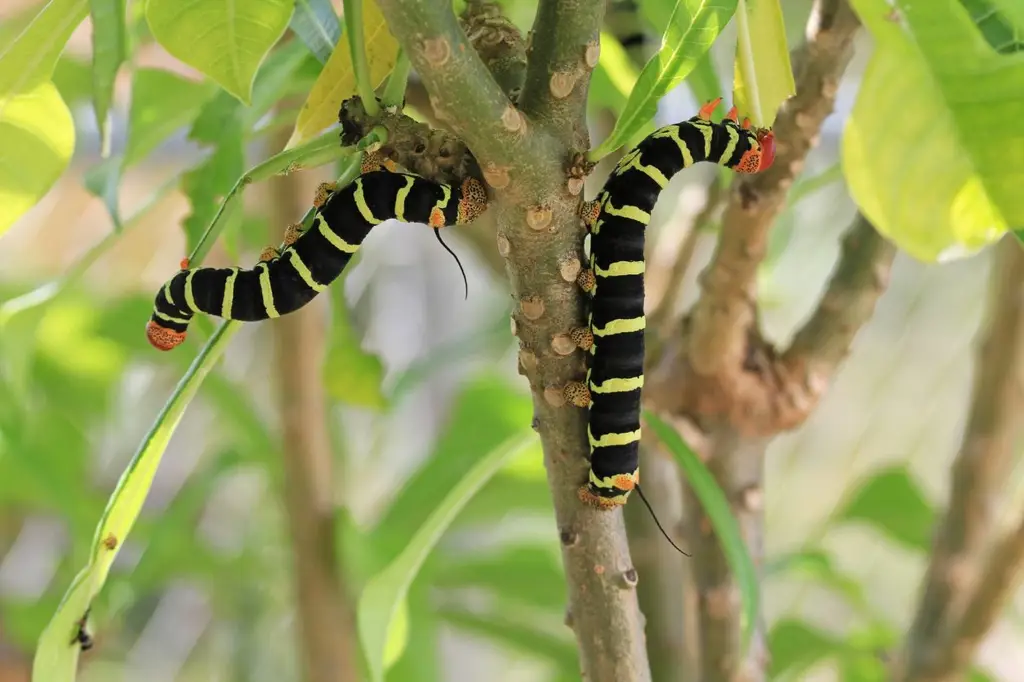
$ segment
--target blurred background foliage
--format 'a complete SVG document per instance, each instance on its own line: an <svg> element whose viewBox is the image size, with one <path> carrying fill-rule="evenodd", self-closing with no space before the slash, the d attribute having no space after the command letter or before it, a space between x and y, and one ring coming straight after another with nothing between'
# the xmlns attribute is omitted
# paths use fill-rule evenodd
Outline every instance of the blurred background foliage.
<svg viewBox="0 0 1024 682"><path fill-rule="evenodd" d="M4 234L0 260L0 681L27 680L30 653L71 579L87 558L94 528L117 478L213 324L200 315L184 350L159 356L143 339L153 293L174 270L242 171L278 150L322 66L314 51L298 39L277 46L257 74L250 107L244 106L171 56L153 41L139 1L130 1L127 63L115 80L109 159L99 157L88 20L75 30L54 71L54 84L73 114L77 142L71 167L48 194ZM762 588L770 631L772 680L882 680L880 653L892 647L906 629L964 419L971 374L971 343L981 319L991 253L936 266L898 255L890 285L817 413L802 427L774 441L766 464L767 568ZM449 234L470 278L470 297L464 302L458 272L425 229L389 223L376 229L341 283L311 306L327 323L328 355L323 369L335 472L330 484L337 517L338 565L350 595L401 551L424 516L483 454L530 430L531 410L526 384L516 374L516 345L508 333L508 292L482 224ZM93 609L98 646L85 657L80 680L299 680L291 548L282 502L282 435L273 370L270 323L243 326L176 430L141 516ZM565 586L539 445L519 453L468 503L410 587L406 637L388 682L579 680L576 646L564 620ZM775 228L761 276L762 323L771 337L783 341L810 309L838 251L838 237L855 212L840 166L840 140L873 46L863 32L830 117ZM701 206L716 169L696 168L676 179L655 212L651 268L662 273ZM213 265L249 262L285 225L270 224L271 199L256 186L206 263ZM663 100L653 126L687 117L707 94L730 88L735 35L730 25L702 68ZM974 680L1020 680L1024 664L1023 592L985 642ZM621 46L607 34L589 94L593 121L621 110L638 73ZM11 39L39 11L39 1L7 0L0 9L0 45ZM714 220L699 239L679 305L692 303L696 277L713 249ZM799 45L811 2L783 2L787 41ZM302 171L293 182L300 205L336 168ZM525 33L533 21L533 1L506 0L505 11ZM1024 498L1020 467L1014 467L1003 509L1020 509ZM992 45L1010 51L1017 38L996 33ZM648 2L644 13L655 17L672 3Z"/></svg>

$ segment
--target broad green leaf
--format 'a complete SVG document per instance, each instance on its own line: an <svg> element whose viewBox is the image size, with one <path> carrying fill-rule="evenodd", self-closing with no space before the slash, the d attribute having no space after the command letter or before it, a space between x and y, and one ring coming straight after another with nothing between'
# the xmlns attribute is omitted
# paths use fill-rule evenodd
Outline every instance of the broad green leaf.
<svg viewBox="0 0 1024 682"><path fill-rule="evenodd" d="M722 94L722 87L716 71L714 63L709 52L705 52L699 59L686 81L697 101L701 103L714 99ZM650 25L662 32L669 24L675 4L672 0L640 0L640 12Z"/></svg>
<svg viewBox="0 0 1024 682"><path fill-rule="evenodd" d="M243 108L238 101L226 92L219 92L202 106L189 131L189 139L201 144L213 146L213 152L202 162L182 176L182 188L189 201L191 212L183 221L187 244L186 251L191 253L228 193L245 170L244 147ZM241 218L241 211L232 211L223 219L230 222Z"/></svg>
<svg viewBox="0 0 1024 682"><path fill-rule="evenodd" d="M529 396L518 392L505 380L486 373L467 385L452 405L450 416L430 455L419 469L404 485L374 530L374 546L385 561L390 561L405 547L418 528L424 510L435 508L479 458L479 453L492 451L522 433L528 433L532 410Z"/></svg>
<svg viewBox="0 0 1024 682"><path fill-rule="evenodd" d="M97 525L88 564L76 575L53 617L40 637L33 664L32 682L70 682L74 680L80 647L74 641L77 625L104 584L111 566L140 512L165 449L187 407L207 374L226 348L227 343L239 327L232 324L224 324L202 350L167 402L118 482Z"/></svg>
<svg viewBox="0 0 1024 682"><path fill-rule="evenodd" d="M52 81L60 93L63 100L72 108L76 105L92 98L93 89L92 82L92 66L88 61L67 55L62 55L57 61L52 77Z"/></svg>
<svg viewBox="0 0 1024 682"><path fill-rule="evenodd" d="M123 222L120 215L119 206L119 189L123 159L122 155L118 155L104 159L86 171L83 178L83 184L88 191L102 200L112 220L116 232L120 232L123 228Z"/></svg>
<svg viewBox="0 0 1024 682"><path fill-rule="evenodd" d="M327 62L341 36L341 28L338 17L330 0L297 0L295 10L291 20L290 27L306 46L321 63Z"/></svg>
<svg viewBox="0 0 1024 682"><path fill-rule="evenodd" d="M124 168L133 165L147 156L172 134L193 120L202 106L216 92L216 88L209 84L186 79L166 70L145 68L134 71L133 77Z"/></svg>
<svg viewBox="0 0 1024 682"><path fill-rule="evenodd" d="M274 49L259 69L254 83L251 105L243 110L246 128L250 129L279 102L289 96L307 92L315 77L315 73L309 77L302 75L309 64L318 64L305 47L298 41L289 41Z"/></svg>
<svg viewBox="0 0 1024 682"><path fill-rule="evenodd" d="M21 32L0 47L0 96L33 90L50 78L59 56L71 35L88 14L90 0L50 0Z"/></svg>
<svg viewBox="0 0 1024 682"><path fill-rule="evenodd" d="M503 465L522 450L535 442L536 434L529 432L525 435L516 437L481 457L450 490L440 504L432 510L405 548L389 566L370 580L361 593L357 609L358 631L373 682L382 682L385 671L385 651L392 628L410 585L429 554L466 503Z"/></svg>
<svg viewBox="0 0 1024 682"><path fill-rule="evenodd" d="M557 636L536 626L529 617L510 618L508 613L503 609L483 615L462 609L450 607L441 607L439 615L444 621L458 629L484 636L498 643L503 643L514 649L517 653L545 659L554 663L564 672L573 671L579 680L579 653L572 638L565 633Z"/></svg>
<svg viewBox="0 0 1024 682"><path fill-rule="evenodd" d="M71 114L52 82L42 82L30 91L0 97L0 235L44 196L63 173L74 151L75 143L75 129Z"/></svg>
<svg viewBox="0 0 1024 682"><path fill-rule="evenodd" d="M590 153L590 159L596 160L614 151L629 140L634 133L654 117L659 99L688 76L736 11L737 0L679 0L667 25L660 51L644 67L625 107L609 137L595 150Z"/></svg>
<svg viewBox="0 0 1024 682"><path fill-rule="evenodd" d="M909 471L901 464L874 473L861 483L835 518L840 522L861 521L874 527L892 540L914 550L927 551L930 544L935 512Z"/></svg>
<svg viewBox="0 0 1024 682"><path fill-rule="evenodd" d="M699 500L717 536L724 555L739 587L743 607L742 622L744 649L749 646L760 608L760 595L758 575L745 543L739 526L731 511L728 501L717 482L701 460L683 440L676 430L645 409L644 419L666 449L671 452L682 469L687 481Z"/></svg>
<svg viewBox="0 0 1024 682"><path fill-rule="evenodd" d="M843 165L854 201L878 230L915 258L926 261L948 260L970 254L999 239L1009 226L1024 225L1024 203L1019 189L1024 185L1024 128L1006 122L1024 120L1024 58L997 53L984 39L966 10L955 0L924 2L897 1L898 21L890 19L893 9L886 0L855 0L852 4L874 37L876 46L866 69L852 113L847 122L842 147ZM908 116L907 111L928 112L921 116Z"/></svg>
<svg viewBox="0 0 1024 682"><path fill-rule="evenodd" d="M737 29L737 45L734 72L734 104L738 109L741 117L748 116L755 127L770 127L774 122L777 111L782 102L795 93L795 84L790 60L780 0L740 0L736 11Z"/></svg>
<svg viewBox="0 0 1024 682"><path fill-rule="evenodd" d="M821 660L830 657L843 650L843 643L833 636L814 627L808 623L790 618L785 618L775 623L770 630L768 638L768 648L771 653L769 674L772 679L777 679L784 673L799 675Z"/></svg>
<svg viewBox="0 0 1024 682"><path fill-rule="evenodd" d="M384 369L383 364L378 356L362 349L362 340L352 325L351 316L344 294L344 278L332 287L331 298L333 314L329 348L323 369L325 389L333 399L346 404L381 410L389 404L382 388Z"/></svg>
<svg viewBox="0 0 1024 682"><path fill-rule="evenodd" d="M562 613L566 599L566 589L564 575L556 542L547 547L523 542L503 547L500 552L490 552L483 556L457 553L445 557L444 565L439 569L433 582L434 586L458 589L473 588L483 588L511 602L520 602L539 609Z"/></svg>
<svg viewBox="0 0 1024 682"><path fill-rule="evenodd" d="M291 148L314 136L336 122L341 103L356 93L356 80L350 54L349 38L347 33L342 35L299 112L293 133L286 147ZM381 84L393 68L397 60L399 45L390 32L383 16L374 0L363 0L363 31L369 68L371 85L375 88Z"/></svg>
<svg viewBox="0 0 1024 682"><path fill-rule="evenodd" d="M107 157L109 149L109 136L108 113L113 100L115 78L120 67L127 57L127 37L125 0L89 0L91 11L93 59L92 71L94 108L100 133L102 155Z"/></svg>
<svg viewBox="0 0 1024 682"><path fill-rule="evenodd" d="M988 44L999 54L1014 54L1024 51L1024 9L1017 3L995 0L960 0L960 4L964 7ZM1017 11L1016 16L1011 13L1015 7Z"/></svg>
<svg viewBox="0 0 1024 682"><path fill-rule="evenodd" d="M770 575L774 573L785 573L792 577L801 579L808 583L814 582L841 595L855 608L862 613L868 613L869 606L861 583L840 571L834 564L830 555L823 550L807 549L783 557L775 561L765 571Z"/></svg>
<svg viewBox="0 0 1024 682"><path fill-rule="evenodd" d="M296 0L204 0L200 2L183 2L179 0L147 0L146 17L154 38L172 55L208 76L245 104L250 103L253 80L259 65L287 28Z"/></svg>

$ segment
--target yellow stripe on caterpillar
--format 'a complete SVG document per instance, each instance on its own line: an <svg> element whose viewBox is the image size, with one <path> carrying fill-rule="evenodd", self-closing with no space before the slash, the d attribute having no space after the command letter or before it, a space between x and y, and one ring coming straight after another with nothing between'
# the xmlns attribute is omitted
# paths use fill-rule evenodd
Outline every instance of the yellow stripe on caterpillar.
<svg viewBox="0 0 1024 682"><path fill-rule="evenodd" d="M603 206L602 211L608 215L630 219L645 224L649 223L651 218L650 214L635 206L626 204L621 207L614 206L609 199Z"/></svg>
<svg viewBox="0 0 1024 682"><path fill-rule="evenodd" d="M605 380L599 384L591 383L589 387L591 392L597 394L604 394L628 392L642 388L644 383L644 374L637 377L614 378Z"/></svg>
<svg viewBox="0 0 1024 682"><path fill-rule="evenodd" d="M163 320L174 323L186 325L190 323L190 320L178 318L166 315L157 310L154 310L154 315Z"/></svg>
<svg viewBox="0 0 1024 682"><path fill-rule="evenodd" d="M291 264L305 284L314 291L318 293L325 291L328 287L315 280L311 272L299 255L295 250L290 249L288 252Z"/></svg>
<svg viewBox="0 0 1024 682"><path fill-rule="evenodd" d="M631 473L621 474L602 478L597 476L595 472L591 469L589 475L589 481L596 487L602 489L610 489L631 490L634 488L639 476L639 467Z"/></svg>
<svg viewBox="0 0 1024 682"><path fill-rule="evenodd" d="M595 274L599 277L608 277L634 275L643 275L645 271L645 261L642 260L638 261L619 261L611 263L607 269L603 269L599 267L595 267Z"/></svg>
<svg viewBox="0 0 1024 682"><path fill-rule="evenodd" d="M404 213L406 200L415 182L415 178L411 176L405 176L406 183L403 187L399 189L396 197L395 212L396 218L403 222L408 222L405 217Z"/></svg>
<svg viewBox="0 0 1024 682"><path fill-rule="evenodd" d="M184 293L186 305L193 313L201 312L198 307L194 298L194 294L192 288L192 280L196 271L197 270L190 270L187 275L184 285Z"/></svg>
<svg viewBox="0 0 1024 682"><path fill-rule="evenodd" d="M362 218L372 225L377 225L384 221L375 218L366 200L362 180L361 178L357 178L354 183L356 187L354 194L354 200L357 208Z"/></svg>
<svg viewBox="0 0 1024 682"><path fill-rule="evenodd" d="M729 139L718 162L721 165L725 165L732 156L740 140L740 134L738 130L729 126L724 126L729 138Z"/></svg>
<svg viewBox="0 0 1024 682"><path fill-rule="evenodd" d="M599 439L595 439L588 425L588 438L592 448L621 445L627 445L640 440L641 434L639 429L631 432L623 433L611 433L603 434Z"/></svg>
<svg viewBox="0 0 1024 682"><path fill-rule="evenodd" d="M229 275L225 283L225 289L222 304L221 316L229 320L232 311L235 282L239 272L239 268L232 268L232 271Z"/></svg>
<svg viewBox="0 0 1024 682"><path fill-rule="evenodd" d="M322 215L316 215L316 226L322 236L324 236L330 244L340 251L347 253L354 253L358 250L359 246L350 244L340 237L327 223Z"/></svg>
<svg viewBox="0 0 1024 682"><path fill-rule="evenodd" d="M260 270L259 279L262 301L267 312L268 318L273 318L280 317L275 305L269 273L269 268L267 263L260 262L256 265Z"/></svg>
<svg viewBox="0 0 1024 682"><path fill-rule="evenodd" d="M662 171L655 166L642 164L640 160L641 155L639 147L621 160L616 168L616 173L619 174L631 169L636 170L643 173L649 177L663 190L667 185L669 181Z"/></svg>
<svg viewBox="0 0 1024 682"><path fill-rule="evenodd" d="M645 330L645 316L634 318L625 318L613 320L603 327L593 327L592 331L596 337L608 336L618 334L640 331Z"/></svg>

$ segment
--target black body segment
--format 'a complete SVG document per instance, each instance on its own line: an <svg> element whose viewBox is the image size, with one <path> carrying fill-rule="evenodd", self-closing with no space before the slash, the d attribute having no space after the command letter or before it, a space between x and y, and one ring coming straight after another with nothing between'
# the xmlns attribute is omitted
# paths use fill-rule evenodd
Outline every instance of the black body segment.
<svg viewBox="0 0 1024 682"><path fill-rule="evenodd" d="M435 229L473 220L486 207L486 192L477 180L469 179L458 189L407 174L372 170L345 187L330 192L317 211L312 225L284 250L251 268L198 268L182 270L169 280L156 295L147 333L151 343L158 348L168 350L181 342L193 315L200 313L241 321L259 321L294 312L305 305L337 279L374 226L388 219L427 224Z"/></svg>
<svg viewBox="0 0 1024 682"><path fill-rule="evenodd" d="M658 196L677 172L703 160L747 172L757 168L761 148L757 134L736 124L732 119L713 124L708 118L717 101L689 120L658 129L622 157L596 199L599 209L591 223L590 266L595 279L588 323L593 339L586 383L590 398L588 431L591 453L591 467L588 483L579 490L584 501L606 509L623 504L639 480L638 455L644 352L644 252L645 232Z"/></svg>

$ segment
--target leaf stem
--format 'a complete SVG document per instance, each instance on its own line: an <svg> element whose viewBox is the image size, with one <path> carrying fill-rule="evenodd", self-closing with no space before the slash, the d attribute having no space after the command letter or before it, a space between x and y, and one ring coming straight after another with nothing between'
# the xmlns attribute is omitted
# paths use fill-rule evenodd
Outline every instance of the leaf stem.
<svg viewBox="0 0 1024 682"><path fill-rule="evenodd" d="M356 79L358 93L368 114L376 117L379 113L379 106L376 99L373 86L370 80L369 67L366 55L363 23L362 0L343 0L345 28L348 34L351 58Z"/></svg>
<svg viewBox="0 0 1024 682"><path fill-rule="evenodd" d="M338 143L337 130L332 129L302 144L274 155L253 167L240 177L225 197L209 225L199 239L189 258L190 265L194 267L200 265L207 255L226 224L226 218L241 200L242 190L246 185L264 180L275 175L286 174L303 168L319 166L350 154L352 150L341 147Z"/></svg>
<svg viewBox="0 0 1024 682"><path fill-rule="evenodd" d="M403 48L399 52L396 63L384 89L381 100L384 106L394 106L403 107L408 80L411 69L411 62ZM364 99L364 109L366 100Z"/></svg>

